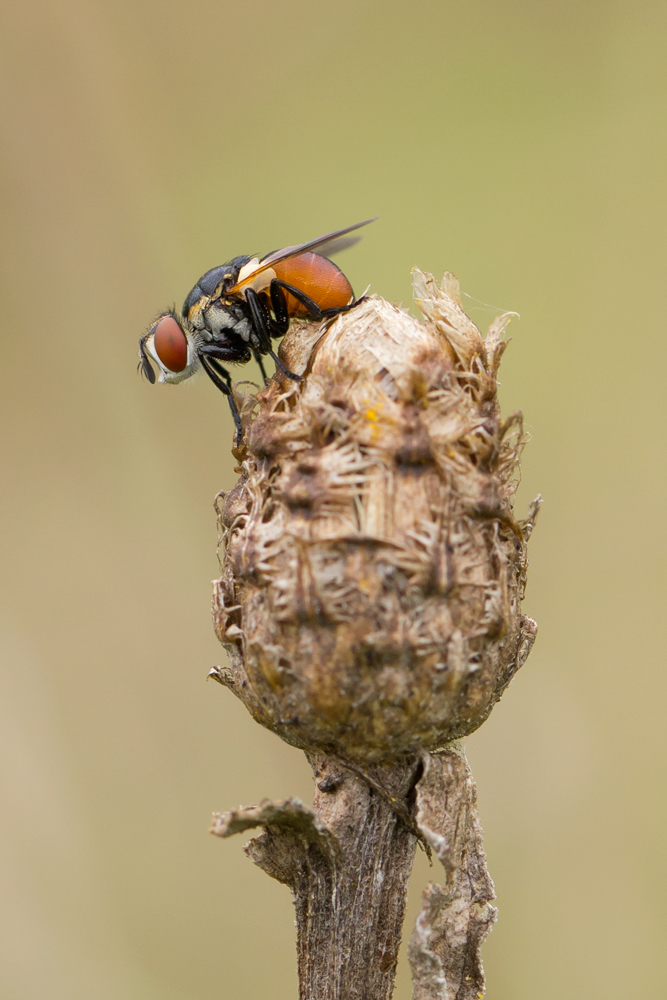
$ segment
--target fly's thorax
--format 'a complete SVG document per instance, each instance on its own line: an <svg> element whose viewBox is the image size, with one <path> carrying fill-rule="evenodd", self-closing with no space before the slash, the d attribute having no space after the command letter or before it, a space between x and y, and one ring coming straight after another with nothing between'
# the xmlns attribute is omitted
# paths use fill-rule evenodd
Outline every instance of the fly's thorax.
<svg viewBox="0 0 667 1000"><path fill-rule="evenodd" d="M219 296L237 283L241 271L249 260L248 256L241 256L207 271L199 280L188 298L195 295L197 288L201 294L211 298Z"/></svg>
<svg viewBox="0 0 667 1000"><path fill-rule="evenodd" d="M242 288L229 297L225 294L231 287L243 282L260 264L259 258L243 256L212 269L202 276L186 298L182 310L185 320L192 330L197 331L204 343L224 342L231 336L239 336L246 344L252 340L252 323L245 299L246 289L252 289L257 293L265 292L277 275L272 268L260 272Z"/></svg>
<svg viewBox="0 0 667 1000"><path fill-rule="evenodd" d="M246 305L238 300L221 300L209 301L201 315L202 322L201 333L202 338L207 341L226 341L230 336L237 335L247 342L251 333L251 323Z"/></svg>
<svg viewBox="0 0 667 1000"><path fill-rule="evenodd" d="M188 294L183 304L182 313L196 326L195 317L205 311L209 303L224 296L225 292L237 283L240 272L250 259L246 254L209 270L202 276Z"/></svg>

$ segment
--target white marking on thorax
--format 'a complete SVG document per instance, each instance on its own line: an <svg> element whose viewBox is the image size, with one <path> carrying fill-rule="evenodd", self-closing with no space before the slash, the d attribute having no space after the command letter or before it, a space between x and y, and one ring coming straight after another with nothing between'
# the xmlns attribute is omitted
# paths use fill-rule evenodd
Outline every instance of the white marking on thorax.
<svg viewBox="0 0 667 1000"><path fill-rule="evenodd" d="M241 292L245 296L246 289L250 288L254 289L258 293L268 288L272 280L276 278L276 273L271 267L256 275L256 277L245 285ZM252 259L240 269L237 281L240 285L259 265L259 258Z"/></svg>

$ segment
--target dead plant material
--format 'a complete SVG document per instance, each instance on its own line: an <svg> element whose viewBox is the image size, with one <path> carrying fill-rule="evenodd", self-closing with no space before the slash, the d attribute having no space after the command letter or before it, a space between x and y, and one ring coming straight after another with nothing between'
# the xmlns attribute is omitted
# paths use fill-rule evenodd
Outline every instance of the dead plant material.
<svg viewBox="0 0 667 1000"><path fill-rule="evenodd" d="M298 384L278 374L262 392L238 397L246 442L234 453L241 464L238 485L218 498L223 574L214 584L213 611L216 631L231 661L210 674L240 697L256 720L308 754L317 787L312 811L293 798L214 815L212 832L223 837L261 825L265 831L245 847L250 859L293 891L297 922L297 949L301 1000L389 1000L392 991L409 874L418 841L444 865L443 885L429 883L409 947L416 1000L477 1000L485 993L480 947L495 920L494 887L486 867L473 778L458 740L480 726L527 657L538 627L520 611L526 581L527 545L539 508L540 497L522 522L513 512L519 454L525 440L520 413L502 419L497 398L497 377L510 313L495 320L485 338L462 310L457 280L448 273L439 287L431 276L415 270L414 286L423 321L374 296L326 326L295 322L281 344L281 360L304 379Z"/></svg>
<svg viewBox="0 0 667 1000"><path fill-rule="evenodd" d="M485 338L461 308L457 279L447 273L440 287L431 276L415 270L413 287L424 321L374 296L326 327L294 323L281 345L282 361L305 379L297 384L279 375L244 407L246 444L240 452L241 476L236 487L219 500L223 547L222 576L214 585L214 624L232 664L220 679L242 699L255 719L293 745L367 764L417 756L470 733L483 722L532 647L537 625L520 613L527 567L526 543L534 518L517 522L512 508L518 458L525 439L520 413L502 419L497 398L497 372L506 343L503 335L511 314L496 319Z"/></svg>

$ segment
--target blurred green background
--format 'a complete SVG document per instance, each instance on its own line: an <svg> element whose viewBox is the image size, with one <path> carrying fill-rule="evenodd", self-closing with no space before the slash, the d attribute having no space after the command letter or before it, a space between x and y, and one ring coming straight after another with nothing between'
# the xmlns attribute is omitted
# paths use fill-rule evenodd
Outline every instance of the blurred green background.
<svg viewBox="0 0 667 1000"><path fill-rule="evenodd" d="M210 811L294 793L310 802L311 776L302 755L259 728L229 693L204 681L211 664L225 661L209 622L210 581L216 572L213 495L234 483L228 407L205 379L180 388L151 387L135 373L137 340L156 311L182 299L202 272L238 253L270 250L379 213L382 217L340 261L358 293L365 288L410 305L410 267L457 273L473 319L484 329L502 309L518 310L502 373L504 410L523 409L533 437L525 456L518 515L539 491L546 502L531 543L532 566L525 610L541 624L536 650L487 724L468 741L501 917L483 951L491 1000L662 996L667 988L666 915L664 657L665 468L664 461L667 7L651 0L412 2L268 0L164 2L7 1L0 33L3 381L1 682L2 818L0 825L0 995L8 1000L212 1000L223 997L294 999L296 984L291 894L244 859L241 839L222 843L207 834ZM420 857L412 882L408 934L425 880L439 877ZM409 1000L409 973L403 961L395 997Z"/></svg>

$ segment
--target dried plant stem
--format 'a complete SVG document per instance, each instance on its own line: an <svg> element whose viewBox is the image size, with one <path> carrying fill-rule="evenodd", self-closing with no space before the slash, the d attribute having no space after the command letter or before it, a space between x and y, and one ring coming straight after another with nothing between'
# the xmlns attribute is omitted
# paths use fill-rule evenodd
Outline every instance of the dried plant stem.
<svg viewBox="0 0 667 1000"><path fill-rule="evenodd" d="M297 870L294 887L298 934L297 947L301 997L316 1000L371 997L383 1000L391 994L401 935L407 885L415 850L415 838L388 803L366 784L348 772L334 791L325 790L341 780L341 770L335 758L320 758L317 771L320 787L314 801L314 813L336 837L339 850L326 854L309 850ZM395 767L384 772L384 782L401 801L409 788L414 768ZM254 860L271 859L271 851Z"/></svg>
<svg viewBox="0 0 667 1000"><path fill-rule="evenodd" d="M317 788L312 812L295 799L272 803L267 800L257 806L214 816L212 832L224 837L261 825L266 831L246 846L247 855L270 875L292 888L296 913L300 1000L387 1000L391 996L401 935L407 886L418 838L397 812L397 805L413 812L419 835L433 850L445 867L445 887L430 882L424 893L423 906L409 946L415 984L414 1000L473 1000L483 994L484 984L479 948L494 919L493 884L488 876L475 807L475 790L465 758L457 746L437 755L425 755L417 762L374 768L369 776L375 788L347 768L336 756L311 756Z"/></svg>
<svg viewBox="0 0 667 1000"><path fill-rule="evenodd" d="M385 1000L391 996L402 928L407 884L413 861L416 839L388 800L391 792L398 802L405 801L414 783L415 764L375 769L375 776L387 790L387 797L379 794L369 784L347 770L335 756L312 758L317 789L312 813L295 800L278 803L266 803L252 809L215 817L213 831L224 836L260 822L267 832L245 847L250 858L271 875L292 888L296 912L298 968L301 1000Z"/></svg>

